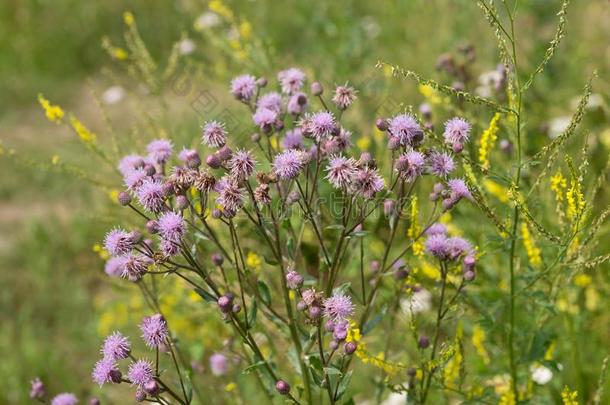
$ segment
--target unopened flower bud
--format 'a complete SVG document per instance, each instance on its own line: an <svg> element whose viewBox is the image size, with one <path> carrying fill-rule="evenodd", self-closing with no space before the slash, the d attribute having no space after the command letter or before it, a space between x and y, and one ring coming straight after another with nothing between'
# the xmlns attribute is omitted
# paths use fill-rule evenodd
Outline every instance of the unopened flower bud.
<svg viewBox="0 0 610 405"><path fill-rule="evenodd" d="M221 164L221 161L219 157L215 152L214 154L208 155L206 158L206 163L210 168L215 169L219 168Z"/></svg>
<svg viewBox="0 0 610 405"><path fill-rule="evenodd" d="M192 151L186 155L186 166L192 169L195 169L201 165L201 159L199 153L196 151Z"/></svg>
<svg viewBox="0 0 610 405"><path fill-rule="evenodd" d="M241 306L238 304L234 304L232 308L232 312L235 313L239 313L241 310Z"/></svg>
<svg viewBox="0 0 610 405"><path fill-rule="evenodd" d="M179 210L183 210L189 207L189 201L187 197L183 195L180 195L176 197L176 206Z"/></svg>
<svg viewBox="0 0 610 405"><path fill-rule="evenodd" d="M278 393L282 395L287 395L290 391L290 385L285 381L280 379L280 380L277 381L275 386Z"/></svg>
<svg viewBox="0 0 610 405"><path fill-rule="evenodd" d="M500 148L504 153L509 154L512 152L513 148L513 146L511 142L507 139L502 139L500 142Z"/></svg>
<svg viewBox="0 0 610 405"><path fill-rule="evenodd" d="M118 194L117 199L117 200L121 206L126 206L131 203L132 199L131 195L128 193L124 191L122 191Z"/></svg>
<svg viewBox="0 0 610 405"><path fill-rule="evenodd" d="M375 260L373 260L370 264L371 271L374 273L378 272L379 271L381 266L379 261Z"/></svg>
<svg viewBox="0 0 610 405"><path fill-rule="evenodd" d="M222 146L217 152L218 158L223 162L230 159L233 155L233 151L226 145Z"/></svg>
<svg viewBox="0 0 610 405"><path fill-rule="evenodd" d="M331 350L335 350L338 349L339 345L339 343L338 341L333 339L329 343L329 347Z"/></svg>
<svg viewBox="0 0 610 405"><path fill-rule="evenodd" d="M250 139L251 137L251 141L257 143L260 141L261 137L259 133L252 133Z"/></svg>
<svg viewBox="0 0 610 405"><path fill-rule="evenodd" d="M224 260L223 256L219 253L215 253L211 255L211 259L212 263L216 266L220 266L223 264Z"/></svg>
<svg viewBox="0 0 610 405"><path fill-rule="evenodd" d="M299 301L296 306L297 310L299 311L303 311L307 308L307 304L303 301Z"/></svg>
<svg viewBox="0 0 610 405"><path fill-rule="evenodd" d="M109 374L110 380L114 383L118 384L121 383L122 379L122 375L121 371L117 369L114 369L109 372Z"/></svg>
<svg viewBox="0 0 610 405"><path fill-rule="evenodd" d="M464 276L464 280L469 282L474 280L476 276L475 272L473 270L469 270L465 272L463 278Z"/></svg>
<svg viewBox="0 0 610 405"><path fill-rule="evenodd" d="M419 338L418 342L418 346L423 349L425 349L429 347L430 342L428 337L424 335L423 335Z"/></svg>
<svg viewBox="0 0 610 405"><path fill-rule="evenodd" d="M463 149L464 145L461 143L457 142L452 145L452 149L457 155L457 153L461 153Z"/></svg>
<svg viewBox="0 0 610 405"><path fill-rule="evenodd" d="M214 207L211 214L213 218L218 219L222 217L222 213L219 209L215 208Z"/></svg>
<svg viewBox="0 0 610 405"><path fill-rule="evenodd" d="M391 216L394 212L396 204L395 200L387 199L384 202L384 215L387 217Z"/></svg>
<svg viewBox="0 0 610 405"><path fill-rule="evenodd" d="M226 313L230 312L232 308L232 300L227 296L225 295L218 298L217 303L221 312Z"/></svg>
<svg viewBox="0 0 610 405"><path fill-rule="evenodd" d="M89 400L89 405L100 405L101 403L99 399L95 397L94 397Z"/></svg>
<svg viewBox="0 0 610 405"><path fill-rule="evenodd" d="M347 342L344 347L345 351L346 354L350 355L354 353L356 351L357 347L357 343L352 341L351 342Z"/></svg>
<svg viewBox="0 0 610 405"><path fill-rule="evenodd" d="M171 196L174 192L174 186L172 183L166 182L168 183L164 183L162 187L163 193L163 195L167 197Z"/></svg>
<svg viewBox="0 0 610 405"><path fill-rule="evenodd" d="M387 119L382 118L378 118L376 121L376 126L380 131L384 131L388 130L388 123Z"/></svg>
<svg viewBox="0 0 610 405"><path fill-rule="evenodd" d="M144 387L145 392L152 396L155 396L159 391L159 386L157 382L153 379L145 383L143 389Z"/></svg>
<svg viewBox="0 0 610 405"><path fill-rule="evenodd" d="M311 84L311 93L315 96L319 96L323 94L323 87L321 83L317 81L316 81Z"/></svg>
<svg viewBox="0 0 610 405"><path fill-rule="evenodd" d="M149 220L146 224L147 231L152 234L156 234L159 230L159 228L158 223L154 220Z"/></svg>
<svg viewBox="0 0 610 405"><path fill-rule="evenodd" d="M281 131L284 127L284 121L280 119L279 119L275 121L274 126L276 130L277 131Z"/></svg>
<svg viewBox="0 0 610 405"><path fill-rule="evenodd" d="M138 402L143 402L146 398L146 394L143 390L139 389L138 389L135 394L135 401Z"/></svg>
<svg viewBox="0 0 610 405"><path fill-rule="evenodd" d="M145 173L149 176L153 176L156 172L156 171L155 167L151 164L145 164L144 169Z"/></svg>
<svg viewBox="0 0 610 405"><path fill-rule="evenodd" d="M262 88L266 87L268 83L267 78L263 77L261 77L256 80L256 85L261 88Z"/></svg>
<svg viewBox="0 0 610 405"><path fill-rule="evenodd" d="M327 320L325 324L325 330L329 332L332 332L334 330L335 324L332 320Z"/></svg>
<svg viewBox="0 0 610 405"><path fill-rule="evenodd" d="M322 312L320 307L316 306L312 306L309 310L309 314L311 318L316 319L320 317Z"/></svg>

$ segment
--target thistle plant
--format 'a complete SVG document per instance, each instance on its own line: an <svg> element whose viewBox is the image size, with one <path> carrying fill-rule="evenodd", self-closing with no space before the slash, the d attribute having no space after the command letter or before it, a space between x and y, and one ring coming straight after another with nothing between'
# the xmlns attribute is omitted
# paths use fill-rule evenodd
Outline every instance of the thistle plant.
<svg viewBox="0 0 610 405"><path fill-rule="evenodd" d="M561 5L557 32L540 64L527 73L520 60L515 22L517 2L481 0L477 2L496 35L501 64L473 83L474 46L460 47L458 55L442 54L437 64L440 80L433 80L388 62L377 63L396 78L415 79L425 100L417 111L406 101L393 113L357 127L350 118L363 95L348 83L331 87L293 66L268 78L247 73L236 77L225 86L253 130L246 140L219 117L205 117L195 141L182 146L165 137L150 141L144 150L133 150L114 164L123 181L115 200L131 216L108 231L102 244L109 256L104 269L109 276L136 285L150 310L139 324L141 339L118 330L104 338L99 361L92 366L93 381L100 386L129 385L136 402L206 403L211 378L237 377L237 367L269 402L283 400L297 404L348 403L359 397L381 399L389 392L417 405L458 399L466 403L536 403L554 372L563 370L554 353L561 329L555 307L568 322L572 341L565 344L578 354L573 335L574 307L579 305L570 291L581 293L610 258L597 243L610 210L597 207L609 166L591 176L587 142L577 133L592 91L592 80L586 83L584 93L567 128L550 142L533 139L527 97L563 38L568 0ZM197 356L189 353L160 301L161 285L178 279L182 294L196 293L207 317L222 322L223 349L209 356L210 375L201 376ZM549 396L573 404L579 395L601 402L606 359L595 394L581 369L576 380ZM380 142L374 153L352 145L371 126ZM143 80L158 91L150 57L143 51ZM62 123L64 112L41 96L41 102L50 120ZM32 398L45 398L45 389L40 380L32 381ZM109 159L89 135L89 149ZM130 19L131 38L139 38ZM569 141L576 143L577 155L567 146Z"/></svg>

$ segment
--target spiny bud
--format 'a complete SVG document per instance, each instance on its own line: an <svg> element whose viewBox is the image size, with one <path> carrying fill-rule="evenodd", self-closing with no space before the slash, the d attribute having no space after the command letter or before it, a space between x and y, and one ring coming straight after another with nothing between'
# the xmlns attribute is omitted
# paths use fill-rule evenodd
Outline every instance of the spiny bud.
<svg viewBox="0 0 610 405"><path fill-rule="evenodd" d="M319 96L323 94L323 87L321 83L317 81L316 81L311 84L311 93L315 96Z"/></svg>
<svg viewBox="0 0 610 405"><path fill-rule="evenodd" d="M131 203L132 199L130 194L124 191L122 191L118 194L117 199L117 200L121 206L126 206Z"/></svg>

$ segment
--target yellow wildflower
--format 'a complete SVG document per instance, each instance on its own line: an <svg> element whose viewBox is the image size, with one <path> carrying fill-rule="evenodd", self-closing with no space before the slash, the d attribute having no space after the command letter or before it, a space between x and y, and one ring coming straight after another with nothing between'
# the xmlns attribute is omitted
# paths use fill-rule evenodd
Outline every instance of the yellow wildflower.
<svg viewBox="0 0 610 405"><path fill-rule="evenodd" d="M554 352L556 348L556 341L552 341L546 351L544 356L544 360L549 361L551 361L553 358Z"/></svg>
<svg viewBox="0 0 610 405"><path fill-rule="evenodd" d="M243 21L239 26L239 29L240 37L246 41L250 39L252 35L252 31L253 31L251 23L247 21Z"/></svg>
<svg viewBox="0 0 610 405"><path fill-rule="evenodd" d="M124 23L128 26L132 26L133 25L135 20L133 14L129 11L125 11L123 14L123 19Z"/></svg>
<svg viewBox="0 0 610 405"><path fill-rule="evenodd" d="M111 55L116 59L122 61L127 59L129 55L128 55L127 51L122 48L118 47L114 47L111 51Z"/></svg>
<svg viewBox="0 0 610 405"><path fill-rule="evenodd" d="M119 190L115 189L113 189L108 192L108 197L109 197L111 201L116 202L118 201Z"/></svg>
<svg viewBox="0 0 610 405"><path fill-rule="evenodd" d="M224 388L224 389L226 392L230 392L234 391L237 387L237 384L233 382L229 382Z"/></svg>
<svg viewBox="0 0 610 405"><path fill-rule="evenodd" d="M580 216L585 207L585 203L584 196L582 192L580 183L576 178L572 178L570 182L570 187L566 193L566 198L568 205L567 210L567 214L568 218L573 219Z"/></svg>
<svg viewBox="0 0 610 405"><path fill-rule="evenodd" d="M440 280L441 273L437 266L435 266L426 261L425 260L422 264L421 269L423 274L427 277L433 280Z"/></svg>
<svg viewBox="0 0 610 405"><path fill-rule="evenodd" d="M57 123L61 123L62 119L64 115L62 108L56 105L53 105L41 94L38 95L38 100L45 112L46 117L49 121Z"/></svg>
<svg viewBox="0 0 610 405"><path fill-rule="evenodd" d="M507 203L509 200L509 195L507 189L501 185L489 179L483 179L483 185L488 192L499 200L503 203Z"/></svg>
<svg viewBox="0 0 610 405"><path fill-rule="evenodd" d="M598 291L592 286L590 286L585 289L585 306L588 311L593 311L597 309L599 305L600 297Z"/></svg>
<svg viewBox="0 0 610 405"><path fill-rule="evenodd" d="M209 4L208 6L210 10L226 18L227 19L232 20L233 18L233 14L232 10L228 7L220 0L212 0Z"/></svg>
<svg viewBox="0 0 610 405"><path fill-rule="evenodd" d="M489 127L485 130L481 136L479 150L479 162L486 171L490 166L489 155L494 146L497 139L497 134L499 130L499 126L498 124L501 114L499 113L495 113L490 122Z"/></svg>
<svg viewBox="0 0 610 405"><path fill-rule="evenodd" d="M411 203L411 221L410 226L407 232L407 236L412 240L418 237L421 231L421 227L418 223L418 200L416 196L414 196ZM419 240L413 242L412 247L411 246L414 256L419 256L423 255L424 251L424 245L421 238L417 239Z"/></svg>
<svg viewBox="0 0 610 405"><path fill-rule="evenodd" d="M262 266L262 260L260 256L255 253L251 251L247 253L246 261L246 265L250 268L254 270L255 272L259 272L261 270Z"/></svg>
<svg viewBox="0 0 610 405"><path fill-rule="evenodd" d="M357 140L356 145L361 151L367 151L370 146L371 142L371 138L367 136L362 136Z"/></svg>
<svg viewBox="0 0 610 405"><path fill-rule="evenodd" d="M550 181L551 185L550 184L551 190L555 193L555 197L558 204L563 201L563 193L567 186L567 182L565 178L559 170L557 173L551 177Z"/></svg>
<svg viewBox="0 0 610 405"><path fill-rule="evenodd" d="M486 334L484 330L479 325L475 325L473 329L472 339L472 343L477 353L483 360L484 364L490 364L490 358L488 353L484 346L484 343L486 339Z"/></svg>
<svg viewBox="0 0 610 405"><path fill-rule="evenodd" d="M97 243L93 245L92 250L99 255L99 256L102 260L106 260L110 257L109 253L99 244Z"/></svg>
<svg viewBox="0 0 610 405"><path fill-rule="evenodd" d="M60 159L59 155L56 154L52 156L51 163L54 165L58 165L60 163Z"/></svg>
<svg viewBox="0 0 610 405"><path fill-rule="evenodd" d="M536 246L534 238L532 236L526 223L521 223L521 229L524 247L525 247L529 262L533 266L539 266L542 262L541 254L541 250Z"/></svg>
<svg viewBox="0 0 610 405"><path fill-rule="evenodd" d="M435 105L441 104L444 100L442 98L434 88L428 85L419 84L418 89L419 91L429 103Z"/></svg>
<svg viewBox="0 0 610 405"><path fill-rule="evenodd" d="M574 284L579 287L584 288L590 285L592 281L592 277L590 275L586 274L579 274L574 277Z"/></svg>
<svg viewBox="0 0 610 405"><path fill-rule="evenodd" d="M448 388L458 389L458 382L463 361L463 356L459 344L456 344L456 346L454 354L449 361L443 371L445 384Z"/></svg>
<svg viewBox="0 0 610 405"><path fill-rule="evenodd" d="M75 116L70 116L70 121L73 128L81 140L85 143L93 143L96 139L96 135L85 127Z"/></svg>
<svg viewBox="0 0 610 405"><path fill-rule="evenodd" d="M561 393L561 397L562 399L563 405L579 405L577 400L578 392L576 391L571 391L569 387L565 386Z"/></svg>

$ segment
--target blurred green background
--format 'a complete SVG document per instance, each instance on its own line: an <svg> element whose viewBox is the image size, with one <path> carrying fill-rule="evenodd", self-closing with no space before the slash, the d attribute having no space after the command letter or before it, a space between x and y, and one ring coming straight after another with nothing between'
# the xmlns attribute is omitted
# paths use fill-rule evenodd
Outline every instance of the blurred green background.
<svg viewBox="0 0 610 405"><path fill-rule="evenodd" d="M259 43L255 51L264 51L265 60L253 67L241 65L214 48L215 42L194 29L196 19L209 8L207 2L190 0L83 1L79 0L5 0L0 3L0 135L3 154L0 158L0 321L0 403L26 403L29 380L38 375L48 383L49 391L71 390L84 396L90 392L89 371L97 356L99 312L95 310L94 298L99 291L110 288L102 275L103 262L91 247L101 240L110 223L106 218L108 195L80 179L59 173L49 164L53 155L96 171L96 165L81 160L82 146L73 134L46 121L36 99L39 92L76 115L94 131L102 126L102 118L91 95L91 89L101 92L112 86L115 64L101 46L104 35L120 45L124 28L122 14L127 8L135 14L140 32L154 59L164 60L183 32L197 45L193 58L215 68L207 70L205 78L219 99L228 99L224 93L230 76L249 70L260 75L269 67L273 72L289 65L301 66L328 83L356 82L375 73L374 65L379 58L420 72L432 72L437 57L463 43L475 44L480 65L492 70L499 60L489 26L472 0L348 1L228 1L224 2L235 14L248 20ZM606 0L573 1L568 14L567 36L534 91L541 99L554 101L540 106L540 121L571 113L573 97L577 96L594 67L601 73L594 92L608 96L610 63L610 7ZM540 58L554 32L559 1L524 0L519 3L518 28L524 65L532 67ZM413 84L396 86L393 96L407 103L417 94ZM108 107L119 127L128 128L130 117L119 104ZM193 129L200 119L181 101L176 104ZM17 164L8 156L14 152L31 163ZM38 171L37 164L52 168Z"/></svg>

